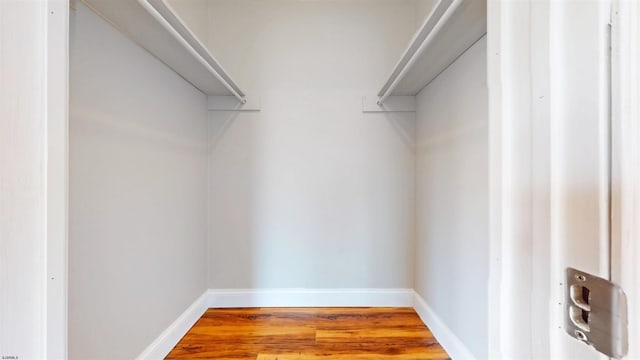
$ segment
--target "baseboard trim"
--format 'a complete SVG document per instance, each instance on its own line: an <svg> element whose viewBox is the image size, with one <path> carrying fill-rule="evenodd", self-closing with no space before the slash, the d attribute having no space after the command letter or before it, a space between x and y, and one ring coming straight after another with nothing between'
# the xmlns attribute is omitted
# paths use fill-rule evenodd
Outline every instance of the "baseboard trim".
<svg viewBox="0 0 640 360"><path fill-rule="evenodd" d="M153 360L165 358L182 338L202 315L204 314L208 307L208 299L209 293L206 291L166 329L135 359L140 360Z"/></svg>
<svg viewBox="0 0 640 360"><path fill-rule="evenodd" d="M475 360L474 356L464 344L446 325L429 306L422 297L412 289L209 289L204 293L145 349L136 359L141 360L153 360L166 357L173 348L204 313L209 308L266 307L413 307L423 321L427 325L441 345L454 360Z"/></svg>
<svg viewBox="0 0 640 360"><path fill-rule="evenodd" d="M378 307L392 306L401 307L409 307L413 305L413 289L407 289L229 289L215 290L209 291L209 308L256 307Z"/></svg>
<svg viewBox="0 0 640 360"><path fill-rule="evenodd" d="M475 360L475 358L469 349L465 345L444 322L436 313L417 292L414 292L414 301L413 306L416 311L422 320L427 326L444 349L453 360Z"/></svg>

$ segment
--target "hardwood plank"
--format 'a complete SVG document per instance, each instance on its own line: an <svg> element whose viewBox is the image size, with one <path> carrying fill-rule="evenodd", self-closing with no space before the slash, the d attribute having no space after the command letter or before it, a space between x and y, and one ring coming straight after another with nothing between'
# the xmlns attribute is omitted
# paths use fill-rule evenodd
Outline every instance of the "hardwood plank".
<svg viewBox="0 0 640 360"><path fill-rule="evenodd" d="M294 326L290 325L282 326L268 326L250 325L240 326L227 325L223 326L197 326L191 329L185 337L192 341L200 342L205 341L210 343L233 342L239 343L266 344L270 344L283 342L294 343L314 343L316 335L316 329L312 326Z"/></svg>
<svg viewBox="0 0 640 360"><path fill-rule="evenodd" d="M438 354L395 354L391 355L387 354L358 354L336 355L320 355L304 353L299 354L259 354L256 360L419 360L425 360L432 359L437 360L444 358Z"/></svg>
<svg viewBox="0 0 640 360"><path fill-rule="evenodd" d="M389 344L400 343L417 343L427 345L437 342L427 327L422 327L395 327L354 329L346 330L318 330L316 333L316 343L375 343Z"/></svg>
<svg viewBox="0 0 640 360"><path fill-rule="evenodd" d="M337 309L332 311L324 309L312 314L306 309L275 309L275 311L267 310L249 309L245 312L236 309L220 311L207 311L199 321L198 326L216 326L230 323L237 326L245 324L264 324L270 326L288 326L302 322L315 325L319 328L328 329L340 328L345 329L366 326L372 327L377 326L425 326L415 312L402 309L396 312L392 309L384 308L377 310L371 308Z"/></svg>
<svg viewBox="0 0 640 360"><path fill-rule="evenodd" d="M209 309L166 358L169 359L289 360L342 360L346 359L365 360L450 359L412 308L240 308L236 309Z"/></svg>
<svg viewBox="0 0 640 360"><path fill-rule="evenodd" d="M285 344L270 344L256 345L246 344L242 345L208 346L193 348L175 348L167 359L249 359L254 360L259 356L273 355L286 356L304 355L304 358L348 359L357 355L365 358L378 359L449 359L445 351L436 343L430 346L425 346L421 344L359 344L353 343L349 344L329 344L296 346Z"/></svg>

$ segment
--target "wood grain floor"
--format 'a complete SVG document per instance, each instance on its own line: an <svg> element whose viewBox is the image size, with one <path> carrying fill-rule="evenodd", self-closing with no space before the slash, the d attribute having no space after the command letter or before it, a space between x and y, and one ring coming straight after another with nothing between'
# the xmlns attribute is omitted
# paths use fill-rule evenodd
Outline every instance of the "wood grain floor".
<svg viewBox="0 0 640 360"><path fill-rule="evenodd" d="M450 359L412 308L242 308L238 309L209 309L168 355L167 359L300 360L371 360Z"/></svg>

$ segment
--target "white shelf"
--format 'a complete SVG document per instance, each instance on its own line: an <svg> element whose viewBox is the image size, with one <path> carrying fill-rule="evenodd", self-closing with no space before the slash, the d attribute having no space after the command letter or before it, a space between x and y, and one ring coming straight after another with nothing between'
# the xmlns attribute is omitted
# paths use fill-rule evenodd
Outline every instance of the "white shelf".
<svg viewBox="0 0 640 360"><path fill-rule="evenodd" d="M218 62L164 0L82 0L85 4L135 42L147 50L189 82L208 96L233 96L243 103L245 95L233 81Z"/></svg>
<svg viewBox="0 0 640 360"><path fill-rule="evenodd" d="M487 21L486 0L439 0L421 27L416 33L384 85L378 94L380 104L390 96L412 96L418 93L471 46L486 34Z"/></svg>

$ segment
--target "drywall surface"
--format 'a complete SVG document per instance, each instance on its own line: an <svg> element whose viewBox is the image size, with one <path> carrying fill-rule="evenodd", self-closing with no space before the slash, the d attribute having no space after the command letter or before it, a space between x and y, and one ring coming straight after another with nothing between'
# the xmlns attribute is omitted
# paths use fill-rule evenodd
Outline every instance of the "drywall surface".
<svg viewBox="0 0 640 360"><path fill-rule="evenodd" d="M208 30L208 0L168 0L167 2L184 22L194 34L198 37L201 42L206 43Z"/></svg>
<svg viewBox="0 0 640 360"><path fill-rule="evenodd" d="M439 0L416 0L416 21L418 26L422 25L438 1Z"/></svg>
<svg viewBox="0 0 640 360"><path fill-rule="evenodd" d="M71 18L70 100L70 206L69 272L70 276L69 303L70 359L134 359L206 289L207 209L207 130L206 97L165 66L79 3Z"/></svg>
<svg viewBox="0 0 640 360"><path fill-rule="evenodd" d="M214 0L209 3L209 44L213 53L246 90L249 98L259 97L261 111L244 113L210 112L210 237L210 288L412 288L415 193L414 114L362 113L362 96L375 94L399 57L415 28L415 2L374 0L314 1L279 0L267 1Z"/></svg>
<svg viewBox="0 0 640 360"><path fill-rule="evenodd" d="M46 20L46 4L32 2L0 1L0 219L0 357L13 357L23 359L36 359L45 358L45 310L46 233L45 170L46 128L45 89L42 85L46 67Z"/></svg>
<svg viewBox="0 0 640 360"><path fill-rule="evenodd" d="M418 94L417 131L417 197L416 290L443 321L478 359L487 358L487 302L489 241L488 236L488 93L486 85L486 37L484 37Z"/></svg>

